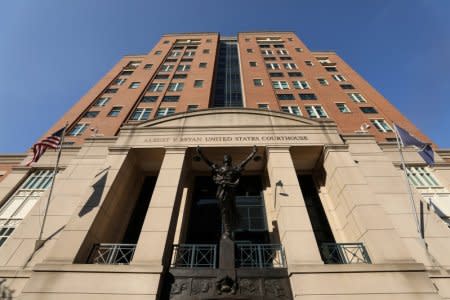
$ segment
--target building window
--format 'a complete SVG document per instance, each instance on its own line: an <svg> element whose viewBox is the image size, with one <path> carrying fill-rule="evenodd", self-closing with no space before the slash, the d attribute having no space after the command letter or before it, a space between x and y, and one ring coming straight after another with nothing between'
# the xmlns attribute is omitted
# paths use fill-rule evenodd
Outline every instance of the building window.
<svg viewBox="0 0 450 300"><path fill-rule="evenodd" d="M171 51L169 55L171 57L177 57L181 55L181 52L179 51Z"/></svg>
<svg viewBox="0 0 450 300"><path fill-rule="evenodd" d="M132 114L130 118L130 120L139 121L144 120L148 120L151 112L151 109L149 108L136 108L134 112Z"/></svg>
<svg viewBox="0 0 450 300"><path fill-rule="evenodd" d="M191 62L194 60L191 58L183 58L179 61L184 62Z"/></svg>
<svg viewBox="0 0 450 300"><path fill-rule="evenodd" d="M296 52L303 52L303 49L301 48L295 48Z"/></svg>
<svg viewBox="0 0 450 300"><path fill-rule="evenodd" d="M350 110L345 103L336 103L336 105L340 112L344 113L348 113L352 112Z"/></svg>
<svg viewBox="0 0 450 300"><path fill-rule="evenodd" d="M279 72L273 72L268 74L270 75L268 76L273 77L284 77L283 73Z"/></svg>
<svg viewBox="0 0 450 300"><path fill-rule="evenodd" d="M303 115L301 113L301 112L300 108L297 106L281 106L281 111L292 114L299 116Z"/></svg>
<svg viewBox="0 0 450 300"><path fill-rule="evenodd" d="M260 44L259 47L262 48L267 49L265 48L270 48L270 45L266 44Z"/></svg>
<svg viewBox="0 0 450 300"><path fill-rule="evenodd" d="M406 167L406 171L408 178L409 182L416 187L436 187L440 186L440 185L434 176L431 174L429 169L425 167L412 166L408 166Z"/></svg>
<svg viewBox="0 0 450 300"><path fill-rule="evenodd" d="M297 65L294 63L284 63L283 65L285 69L290 70L297 69Z"/></svg>
<svg viewBox="0 0 450 300"><path fill-rule="evenodd" d="M69 131L68 136L78 136L82 135L85 130L89 127L89 124L85 123L78 123Z"/></svg>
<svg viewBox="0 0 450 300"><path fill-rule="evenodd" d="M169 44L171 42L169 40L165 40L164 42L163 40L163 44Z"/></svg>
<svg viewBox="0 0 450 300"><path fill-rule="evenodd" d="M288 76L291 77L301 77L304 75L300 72L288 72Z"/></svg>
<svg viewBox="0 0 450 300"><path fill-rule="evenodd" d="M309 61L305 61L305 65L309 66L313 66L313 62L308 60Z"/></svg>
<svg viewBox="0 0 450 300"><path fill-rule="evenodd" d="M118 78L114 80L112 84L115 85L119 85L119 86L124 84L126 80L125 78Z"/></svg>
<svg viewBox="0 0 450 300"><path fill-rule="evenodd" d="M329 84L327 80L323 78L319 78L317 79L320 85L324 86L328 86Z"/></svg>
<svg viewBox="0 0 450 300"><path fill-rule="evenodd" d="M144 96L141 100L141 102L146 103L152 103L157 101L158 97L159 96Z"/></svg>
<svg viewBox="0 0 450 300"><path fill-rule="evenodd" d="M175 108L171 108L167 107L169 108L160 108L158 109L156 117L161 117L173 114L175 113Z"/></svg>
<svg viewBox="0 0 450 300"><path fill-rule="evenodd" d="M140 65L141 61L130 61L125 67L125 68L134 69L135 69Z"/></svg>
<svg viewBox="0 0 450 300"><path fill-rule="evenodd" d="M375 114L379 112L373 107L360 107L360 109L363 113L368 114Z"/></svg>
<svg viewBox="0 0 450 300"><path fill-rule="evenodd" d="M184 54L184 56L190 57L195 56L196 52L194 51L186 51Z"/></svg>
<svg viewBox="0 0 450 300"><path fill-rule="evenodd" d="M159 92L163 91L165 84L163 83L154 83L150 84L150 85L148 89L149 92Z"/></svg>
<svg viewBox="0 0 450 300"><path fill-rule="evenodd" d="M287 40L291 42L293 41L293 38L288 38Z"/></svg>
<svg viewBox="0 0 450 300"><path fill-rule="evenodd" d="M253 53L253 49L247 49L247 53Z"/></svg>
<svg viewBox="0 0 450 300"><path fill-rule="evenodd" d="M263 82L262 79L253 79L254 86L258 87L263 86Z"/></svg>
<svg viewBox="0 0 450 300"><path fill-rule="evenodd" d="M313 93L300 93L299 96L301 100L317 100L317 96Z"/></svg>
<svg viewBox="0 0 450 300"><path fill-rule="evenodd" d="M339 81L337 82L342 82L346 81L345 77L343 75L337 74L333 74L332 76L334 80Z"/></svg>
<svg viewBox="0 0 450 300"><path fill-rule="evenodd" d="M301 81L295 80L297 81L292 81L293 85L295 89L309 89L310 87L307 81Z"/></svg>
<svg viewBox="0 0 450 300"><path fill-rule="evenodd" d="M160 72L170 72L174 69L174 65L168 64L163 64L160 69Z"/></svg>
<svg viewBox="0 0 450 300"><path fill-rule="evenodd" d="M53 178L53 170L37 170L30 175L25 181L5 203L0 209L0 247L2 246L15 229L27 215L38 201L45 190L49 188Z"/></svg>
<svg viewBox="0 0 450 300"><path fill-rule="evenodd" d="M283 56L278 59L282 60L292 60L292 57L288 56Z"/></svg>
<svg viewBox="0 0 450 300"><path fill-rule="evenodd" d="M176 82L178 83L170 83L168 89L168 91L174 91L172 92L178 91L182 91L184 86L184 83L180 82Z"/></svg>
<svg viewBox="0 0 450 300"><path fill-rule="evenodd" d="M312 106L305 106L305 108L310 118L328 118L328 117L325 111L321 105L316 105Z"/></svg>
<svg viewBox="0 0 450 300"><path fill-rule="evenodd" d="M169 58L168 58L163 62L168 63L173 63L177 62L177 59Z"/></svg>
<svg viewBox="0 0 450 300"><path fill-rule="evenodd" d="M187 107L187 111L190 112L198 110L199 106L200 105L188 105Z"/></svg>
<svg viewBox="0 0 450 300"><path fill-rule="evenodd" d="M339 86L343 89L354 89L354 86L350 84L343 84Z"/></svg>
<svg viewBox="0 0 450 300"><path fill-rule="evenodd" d="M267 56L268 55L272 55L273 54L272 50L262 50L261 53L262 54Z"/></svg>
<svg viewBox="0 0 450 300"><path fill-rule="evenodd" d="M274 57L264 57L264 59L263 57L264 61L274 61L277 59Z"/></svg>
<svg viewBox="0 0 450 300"><path fill-rule="evenodd" d="M186 72L190 70L191 66L189 65L184 64L180 64L179 66L178 64L177 71L183 72Z"/></svg>
<svg viewBox="0 0 450 300"><path fill-rule="evenodd" d="M282 44L274 44L273 47L276 48L284 48L286 47Z"/></svg>
<svg viewBox="0 0 450 300"><path fill-rule="evenodd" d="M162 102L178 102L180 97L181 96L175 96L171 95L169 96L164 96Z"/></svg>
<svg viewBox="0 0 450 300"><path fill-rule="evenodd" d="M267 69L278 70L280 69L280 67L278 63L266 63L266 67Z"/></svg>
<svg viewBox="0 0 450 300"><path fill-rule="evenodd" d="M249 63L250 67L256 67L257 65L257 63L253 61L250 61Z"/></svg>
<svg viewBox="0 0 450 300"><path fill-rule="evenodd" d="M278 101L279 100L295 100L295 98L293 94L277 94Z"/></svg>
<svg viewBox="0 0 450 300"><path fill-rule="evenodd" d="M204 49L203 52L203 54L209 54L210 53L210 49Z"/></svg>
<svg viewBox="0 0 450 300"><path fill-rule="evenodd" d="M353 102L361 103L365 103L367 102L365 98L359 93L348 93L348 95Z"/></svg>
<svg viewBox="0 0 450 300"><path fill-rule="evenodd" d="M286 81L272 81L272 85L274 89L279 89L283 90L284 89L288 89L290 88L288 82Z"/></svg>
<svg viewBox="0 0 450 300"><path fill-rule="evenodd" d="M107 94L112 94L117 93L118 89L116 88L110 88L106 89L104 93Z"/></svg>
<svg viewBox="0 0 450 300"><path fill-rule="evenodd" d="M163 52L159 50L157 51L155 51L155 55L159 55Z"/></svg>
<svg viewBox="0 0 450 300"><path fill-rule="evenodd" d="M173 79L183 79L187 78L187 74L174 74Z"/></svg>
<svg viewBox="0 0 450 300"><path fill-rule="evenodd" d="M212 40L210 39L206 39L206 43L211 43Z"/></svg>
<svg viewBox="0 0 450 300"><path fill-rule="evenodd" d="M378 131L386 133L386 132L390 132L394 131L392 129L387 122L383 119L372 119L371 121L373 125L377 128Z"/></svg>
<svg viewBox="0 0 450 300"><path fill-rule="evenodd" d="M118 75L121 76L129 76L134 72L132 71L123 71Z"/></svg>
<svg viewBox="0 0 450 300"><path fill-rule="evenodd" d="M251 40L249 38L245 38L245 42L249 42Z"/></svg>
<svg viewBox="0 0 450 300"><path fill-rule="evenodd" d="M207 63L206 62L202 62L200 63L199 64L199 68L206 68L207 67Z"/></svg>
<svg viewBox="0 0 450 300"><path fill-rule="evenodd" d="M158 73L155 77L154 79L162 79L164 80L169 78L169 75L167 74L160 74Z"/></svg>
<svg viewBox="0 0 450 300"><path fill-rule="evenodd" d="M198 47L199 46L192 45L191 46L187 46L186 49L197 49Z"/></svg>
<svg viewBox="0 0 450 300"><path fill-rule="evenodd" d="M129 87L129 89L136 89L140 87L140 82L132 82Z"/></svg>
<svg viewBox="0 0 450 300"><path fill-rule="evenodd" d="M94 106L100 107L104 106L109 102L111 98L107 97L102 97L98 99L97 99L94 104Z"/></svg>
<svg viewBox="0 0 450 300"><path fill-rule="evenodd" d="M269 105L267 104L258 104L258 109L267 110L269 110Z"/></svg>
<svg viewBox="0 0 450 300"><path fill-rule="evenodd" d="M329 72L337 72L338 71L336 67L325 67L325 70Z"/></svg>
<svg viewBox="0 0 450 300"><path fill-rule="evenodd" d="M203 86L204 81L202 80L195 80L194 83L194 88L202 88Z"/></svg>
<svg viewBox="0 0 450 300"><path fill-rule="evenodd" d="M320 63L323 65L324 64L330 64L331 62L329 58L327 57L316 57L316 58L319 62Z"/></svg>
<svg viewBox="0 0 450 300"><path fill-rule="evenodd" d="M83 116L85 118L95 118L99 113L99 111L90 111L86 112Z"/></svg>
<svg viewBox="0 0 450 300"><path fill-rule="evenodd" d="M288 55L288 51L285 49L279 49L281 50L277 50L277 53L280 55Z"/></svg>
<svg viewBox="0 0 450 300"><path fill-rule="evenodd" d="M118 106L116 106L112 108L108 114L109 117L116 117L120 114L122 107Z"/></svg>

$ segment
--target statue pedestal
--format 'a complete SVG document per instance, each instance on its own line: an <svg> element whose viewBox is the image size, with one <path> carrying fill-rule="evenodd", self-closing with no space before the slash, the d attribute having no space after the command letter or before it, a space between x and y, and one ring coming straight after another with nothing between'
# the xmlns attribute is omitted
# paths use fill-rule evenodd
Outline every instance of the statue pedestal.
<svg viewBox="0 0 450 300"><path fill-rule="evenodd" d="M219 269L234 269L235 267L235 244L233 240L229 239L222 239L221 238L219 248L220 246L219 253Z"/></svg>

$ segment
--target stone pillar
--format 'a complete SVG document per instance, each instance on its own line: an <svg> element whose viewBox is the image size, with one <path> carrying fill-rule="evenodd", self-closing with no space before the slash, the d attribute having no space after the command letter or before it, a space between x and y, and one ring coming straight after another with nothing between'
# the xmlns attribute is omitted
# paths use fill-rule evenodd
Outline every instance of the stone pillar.
<svg viewBox="0 0 450 300"><path fill-rule="evenodd" d="M323 264L315 238L301 190L298 181L291 155L288 147L267 147L267 167L271 188L275 191L274 196L275 214L278 224L278 229L281 242L285 250L288 267L298 264ZM277 182L282 183L283 187L277 187Z"/></svg>
<svg viewBox="0 0 450 300"><path fill-rule="evenodd" d="M172 246L173 235L170 231L175 231L176 222L179 210L179 203L176 202L181 196L182 188L181 184L183 167L187 148L167 148L153 193L144 223L141 231L132 262L134 264L161 266L166 249Z"/></svg>

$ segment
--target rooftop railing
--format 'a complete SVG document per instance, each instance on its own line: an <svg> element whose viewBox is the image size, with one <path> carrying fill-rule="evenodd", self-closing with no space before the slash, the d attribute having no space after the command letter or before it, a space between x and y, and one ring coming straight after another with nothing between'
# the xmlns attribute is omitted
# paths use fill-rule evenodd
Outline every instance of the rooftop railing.
<svg viewBox="0 0 450 300"><path fill-rule="evenodd" d="M136 244L120 244L104 243L95 245L90 258L90 263L99 264L129 264L133 257L136 246Z"/></svg>
<svg viewBox="0 0 450 300"><path fill-rule="evenodd" d="M322 243L321 247L322 257L325 264L350 264L361 263L370 264L371 262L370 258L363 244L361 243Z"/></svg>

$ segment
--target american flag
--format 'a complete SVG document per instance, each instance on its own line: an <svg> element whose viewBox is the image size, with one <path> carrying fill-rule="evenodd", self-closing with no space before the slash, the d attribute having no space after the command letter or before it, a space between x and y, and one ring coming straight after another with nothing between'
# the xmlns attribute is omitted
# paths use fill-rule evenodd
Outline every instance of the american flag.
<svg viewBox="0 0 450 300"><path fill-rule="evenodd" d="M47 148L56 149L57 149L61 142L63 134L65 131L65 127L64 127L59 130L35 144L33 146L33 152L34 154L32 160L26 165L28 166L32 163L37 162L47 149Z"/></svg>

